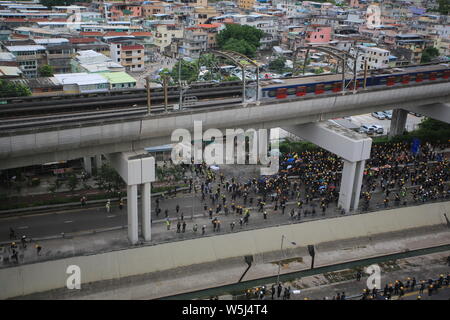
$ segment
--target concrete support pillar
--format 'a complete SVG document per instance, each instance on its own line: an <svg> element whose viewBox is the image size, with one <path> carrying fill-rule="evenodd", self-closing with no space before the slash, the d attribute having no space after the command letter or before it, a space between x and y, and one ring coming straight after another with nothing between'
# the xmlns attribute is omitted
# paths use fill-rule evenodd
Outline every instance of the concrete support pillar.
<svg viewBox="0 0 450 320"><path fill-rule="evenodd" d="M102 155L96 155L95 158L95 167L98 171L102 166Z"/></svg>
<svg viewBox="0 0 450 320"><path fill-rule="evenodd" d="M345 212L349 212L351 206L355 176L356 166L356 162L346 161L348 160L343 160L344 165L343 168L338 203L339 206L345 210Z"/></svg>
<svg viewBox="0 0 450 320"><path fill-rule="evenodd" d="M352 210L356 210L358 208L360 197L361 190L364 171L365 165L365 160L361 160L356 163L355 174L354 181L355 183L353 189L353 193L351 207Z"/></svg>
<svg viewBox="0 0 450 320"><path fill-rule="evenodd" d="M83 167L86 172L90 175L92 175L92 164L91 157L83 157Z"/></svg>
<svg viewBox="0 0 450 320"><path fill-rule="evenodd" d="M401 109L394 109L393 112L392 117L389 134L389 137L391 137L403 134L405 128L408 112L408 111Z"/></svg>
<svg viewBox="0 0 450 320"><path fill-rule="evenodd" d="M145 241L150 241L151 239L151 197L151 184L152 183L148 182L141 185L141 191L142 213L142 235Z"/></svg>
<svg viewBox="0 0 450 320"><path fill-rule="evenodd" d="M344 164L342 175L338 205L343 208L345 212L349 212L351 210L356 210L358 207L362 183L363 175L365 164L365 160L358 161L352 162L347 160L343 160Z"/></svg>
<svg viewBox="0 0 450 320"><path fill-rule="evenodd" d="M142 233L143 238L147 241L151 241L151 187L150 183L155 181L155 159L152 157L148 157L146 152L142 151L141 153L137 152L122 153L106 154L105 157L117 171L127 184L127 198L128 220L128 237L131 244L136 244L139 238L138 221L138 203L137 198L138 190L138 186L141 185L142 213L141 217Z"/></svg>
<svg viewBox="0 0 450 320"><path fill-rule="evenodd" d="M138 202L137 185L127 185L127 202L128 224L128 237L131 244L136 244L138 241Z"/></svg>

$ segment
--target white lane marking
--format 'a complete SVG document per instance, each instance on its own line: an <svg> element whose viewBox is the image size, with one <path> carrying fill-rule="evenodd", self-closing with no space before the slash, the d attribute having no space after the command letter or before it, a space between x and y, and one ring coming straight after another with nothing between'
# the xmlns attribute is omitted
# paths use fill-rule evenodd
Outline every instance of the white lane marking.
<svg viewBox="0 0 450 320"><path fill-rule="evenodd" d="M26 226L20 226L22 227L18 227L18 229L27 229L30 227Z"/></svg>
<svg viewBox="0 0 450 320"><path fill-rule="evenodd" d="M116 217L116 215L107 215L107 218L111 218Z"/></svg>
<svg viewBox="0 0 450 320"><path fill-rule="evenodd" d="M66 221L63 222L65 223L72 223L74 221L68 220Z"/></svg>

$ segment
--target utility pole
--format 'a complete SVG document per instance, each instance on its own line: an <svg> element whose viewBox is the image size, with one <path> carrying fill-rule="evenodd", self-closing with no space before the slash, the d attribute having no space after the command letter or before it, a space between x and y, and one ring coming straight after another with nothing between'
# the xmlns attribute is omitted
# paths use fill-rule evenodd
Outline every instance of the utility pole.
<svg viewBox="0 0 450 320"><path fill-rule="evenodd" d="M167 85L168 87L167 80L167 75L164 75L163 79L164 93L165 112L167 113L168 111L168 90Z"/></svg>
<svg viewBox="0 0 450 320"><path fill-rule="evenodd" d="M345 70L346 56L344 55L342 59L342 95L346 94L345 93Z"/></svg>
<svg viewBox="0 0 450 320"><path fill-rule="evenodd" d="M364 83L363 88L366 89L367 75L367 61L365 58L364 65Z"/></svg>
<svg viewBox="0 0 450 320"><path fill-rule="evenodd" d="M242 82L243 84L242 103L245 103L246 99L246 90L245 85L246 87L245 78L245 68L242 64Z"/></svg>
<svg viewBox="0 0 450 320"><path fill-rule="evenodd" d="M309 51L311 50L307 49L303 65L303 70L302 74L304 75L305 73L307 61L309 55Z"/></svg>
<svg viewBox="0 0 450 320"><path fill-rule="evenodd" d="M181 111L182 107L182 94L183 88L181 82L181 60L182 62L181 54L179 54L178 61L178 77L179 91L180 89L179 96L179 108Z"/></svg>
<svg viewBox="0 0 450 320"><path fill-rule="evenodd" d="M147 103L148 113L150 116L151 112L151 101L150 84L150 76L147 76L146 79L146 83L147 99Z"/></svg>
<svg viewBox="0 0 450 320"><path fill-rule="evenodd" d="M359 47L357 47L357 48L354 59L353 70L353 93L354 95L357 91L357 70L356 72L357 66L357 60L359 53Z"/></svg>

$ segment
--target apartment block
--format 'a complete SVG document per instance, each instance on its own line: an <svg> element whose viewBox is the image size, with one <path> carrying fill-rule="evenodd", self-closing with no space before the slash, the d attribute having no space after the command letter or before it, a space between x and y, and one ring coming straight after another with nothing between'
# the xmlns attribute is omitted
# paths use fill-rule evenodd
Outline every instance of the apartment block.
<svg viewBox="0 0 450 320"><path fill-rule="evenodd" d="M122 43L115 42L110 44L110 55L113 61L119 63L125 67L126 71L135 72L144 71L144 47L145 46L141 45Z"/></svg>

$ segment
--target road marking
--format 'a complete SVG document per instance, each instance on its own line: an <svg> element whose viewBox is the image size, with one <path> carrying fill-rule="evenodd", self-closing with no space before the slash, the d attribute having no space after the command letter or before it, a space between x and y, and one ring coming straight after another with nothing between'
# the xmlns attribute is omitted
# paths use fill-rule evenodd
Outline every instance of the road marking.
<svg viewBox="0 0 450 320"><path fill-rule="evenodd" d="M20 226L22 227L18 227L18 229L27 229L30 227L26 226Z"/></svg>
<svg viewBox="0 0 450 320"><path fill-rule="evenodd" d="M116 215L107 215L107 218L111 218L116 217Z"/></svg>
<svg viewBox="0 0 450 320"><path fill-rule="evenodd" d="M65 223L72 223L74 221L68 220L66 221L63 222Z"/></svg>

